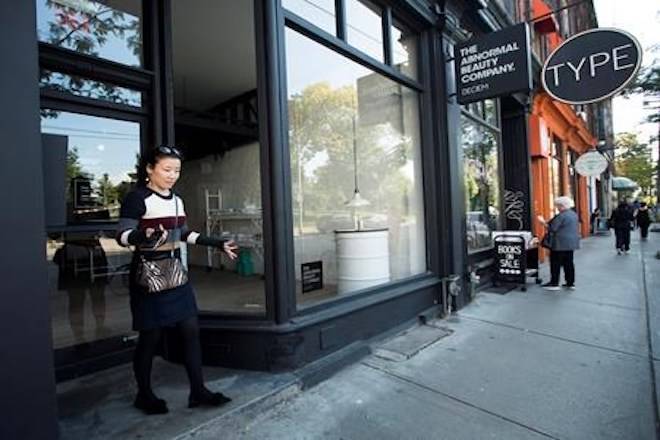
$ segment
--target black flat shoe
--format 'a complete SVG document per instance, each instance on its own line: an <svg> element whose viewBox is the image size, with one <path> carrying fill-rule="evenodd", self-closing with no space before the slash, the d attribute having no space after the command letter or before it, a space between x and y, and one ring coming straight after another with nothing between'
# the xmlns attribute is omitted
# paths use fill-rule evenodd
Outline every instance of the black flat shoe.
<svg viewBox="0 0 660 440"><path fill-rule="evenodd" d="M231 401L231 399L223 394L218 392L213 392L207 391L203 393L198 395L189 395L189 401L188 408L194 408L200 406L209 406L218 407L223 405Z"/></svg>
<svg viewBox="0 0 660 440"><path fill-rule="evenodd" d="M146 415L152 415L165 414L169 412L166 401L158 398L154 396L148 397L138 393L134 402L134 407L139 409L143 411Z"/></svg>

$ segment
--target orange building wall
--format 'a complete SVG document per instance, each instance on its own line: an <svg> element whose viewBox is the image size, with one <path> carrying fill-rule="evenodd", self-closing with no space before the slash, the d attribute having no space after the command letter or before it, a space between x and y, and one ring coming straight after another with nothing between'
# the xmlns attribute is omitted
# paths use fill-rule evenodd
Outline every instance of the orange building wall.
<svg viewBox="0 0 660 440"><path fill-rule="evenodd" d="M596 146L596 140L588 130L583 120L578 116L569 105L554 101L545 92L540 92L535 96L529 122L529 150L532 157L532 197L533 233L540 238L544 233L544 228L535 218L541 214L546 220L554 215L554 208L552 204L552 190L550 182L551 150L549 146L551 138L558 137L567 153L569 149L580 155ZM589 235L589 216L587 182L585 177L579 176L577 180L577 204L576 208L581 224L580 228L583 238ZM567 157L562 157L562 194L568 194L568 185L569 173ZM542 261L547 257L547 253L543 249L539 254Z"/></svg>

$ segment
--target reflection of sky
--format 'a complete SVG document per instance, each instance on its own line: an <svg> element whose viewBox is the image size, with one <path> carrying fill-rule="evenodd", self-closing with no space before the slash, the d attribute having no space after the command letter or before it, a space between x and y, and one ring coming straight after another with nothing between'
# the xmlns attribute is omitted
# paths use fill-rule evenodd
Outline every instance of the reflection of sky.
<svg viewBox="0 0 660 440"><path fill-rule="evenodd" d="M348 0L346 3L347 31L347 39L348 43L363 51L377 60L383 61L383 44L381 15L373 11L357 0Z"/></svg>
<svg viewBox="0 0 660 440"><path fill-rule="evenodd" d="M139 152L140 138L140 128L138 123L63 112L59 112L57 118L42 118L42 133L56 134L68 136L68 150L77 149L79 157L79 162L85 172L93 174L96 182L104 173L108 173L110 179L114 185L129 180L127 173L135 173L136 156Z"/></svg>
<svg viewBox="0 0 660 440"><path fill-rule="evenodd" d="M341 56L334 52L292 30L287 28L286 33L287 68L288 96L301 93L305 87L320 82L327 82L334 88L345 86L355 86L357 78L372 74L370 70Z"/></svg>
<svg viewBox="0 0 660 440"><path fill-rule="evenodd" d="M127 46L126 40L131 32L127 32L124 37L116 37L111 32L106 35L107 39L101 47L94 45L100 57L124 64L135 66L141 65L140 57L136 56L131 48ZM50 42L50 23L56 23L57 19L54 14L55 6L50 7L46 5L47 0L37 0L37 24L39 41ZM87 0L83 0L79 4L88 5L91 11L98 12L112 8L107 5ZM121 11L114 9L124 14L124 21L114 19L119 24L127 24L137 18L128 13ZM100 18L106 18L113 14L110 12L99 17ZM70 46L64 45L64 47L71 48ZM77 2L71 2L73 5Z"/></svg>
<svg viewBox="0 0 660 440"><path fill-rule="evenodd" d="M363 67L288 28L286 28L286 42L288 89L289 96L300 93L307 86L322 80L330 83L333 88L349 85L355 85L355 79L373 73L368 69ZM375 47L382 45L382 32L379 19L375 22L364 18L374 17L373 13L365 7L348 2L348 13L354 14L352 19L348 18L349 35L353 35L354 41L359 44L368 46L371 56ZM310 5L317 2L301 0L285 0L283 4L318 25L323 23L319 17L334 17L334 9L328 9L327 13L321 8ZM403 45L397 41L401 36L401 31L393 26L393 57L396 63L400 63L408 59L408 55ZM335 33L333 28L330 33Z"/></svg>

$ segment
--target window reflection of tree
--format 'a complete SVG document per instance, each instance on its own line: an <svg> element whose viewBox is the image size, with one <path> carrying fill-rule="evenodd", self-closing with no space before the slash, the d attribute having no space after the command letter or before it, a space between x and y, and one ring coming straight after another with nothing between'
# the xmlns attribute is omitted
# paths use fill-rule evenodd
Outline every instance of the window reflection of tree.
<svg viewBox="0 0 660 440"><path fill-rule="evenodd" d="M61 0L45 0L43 4L52 17L47 24L47 29L39 29L39 37L41 41L89 55L99 57L101 48L106 47L109 42L123 41L132 56L131 65L140 65L142 53L142 30L140 17L129 14L99 2L89 1L74 2ZM141 105L139 94L109 83L43 70L40 73L40 83L42 87L86 97L101 99L112 102L134 106ZM40 116L53 119L58 116L55 112L42 110ZM125 53L119 54L115 52L111 58L126 57Z"/></svg>
<svg viewBox="0 0 660 440"><path fill-rule="evenodd" d="M469 249L474 250L490 246L490 237L480 237L479 229L485 227L490 231L497 229L499 221L499 191L497 141L493 132L482 125L471 120L466 117L462 117L462 140L464 155L464 173L466 197L466 206L468 214L466 219L469 237L468 243Z"/></svg>
<svg viewBox="0 0 660 440"><path fill-rule="evenodd" d="M55 45L65 47L89 55L99 56L99 49L105 45L111 36L124 41L127 47L138 60L141 56L142 48L142 42L140 18L94 1L79 2L78 7L68 6L61 1L53 0L45 0L45 6L54 14L54 20L48 22L48 37L45 41Z"/></svg>
<svg viewBox="0 0 660 440"><path fill-rule="evenodd" d="M294 172L294 202L305 222L314 222L316 217L325 213L346 214L347 227L351 225L349 221L350 213L345 204L352 197L354 188L353 161L353 136L357 136L358 147L360 188L361 192L371 203L369 210L405 216L406 196L413 184L402 172L412 153L412 139L399 133L390 122L363 126L358 123L354 134L353 119L358 116L356 90L354 86L346 86L333 89L326 81L309 85L299 94L290 97L289 105L291 152L291 161ZM310 225L301 225L299 216L296 227L304 229Z"/></svg>
<svg viewBox="0 0 660 440"><path fill-rule="evenodd" d="M139 107L141 104L140 93L104 82L87 79L73 75L67 75L50 71L45 69L41 69L40 74L40 87L61 92L65 92L80 96L96 99L106 100L105 101Z"/></svg>

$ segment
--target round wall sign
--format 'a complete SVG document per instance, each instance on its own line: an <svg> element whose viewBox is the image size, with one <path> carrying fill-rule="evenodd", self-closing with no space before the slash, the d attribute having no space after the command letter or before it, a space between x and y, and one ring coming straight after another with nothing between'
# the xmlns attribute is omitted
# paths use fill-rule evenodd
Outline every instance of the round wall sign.
<svg viewBox="0 0 660 440"><path fill-rule="evenodd" d="M636 38L625 31L608 28L595 28L571 37L553 51L544 64L541 76L544 89L555 99L570 104L586 104L606 99L623 89L637 74L642 62L642 49Z"/></svg>
<svg viewBox="0 0 660 440"><path fill-rule="evenodd" d="M607 169L608 165L607 159L600 153L595 151L591 151L584 154L578 158L575 164L575 169L580 175L588 177L599 175Z"/></svg>

